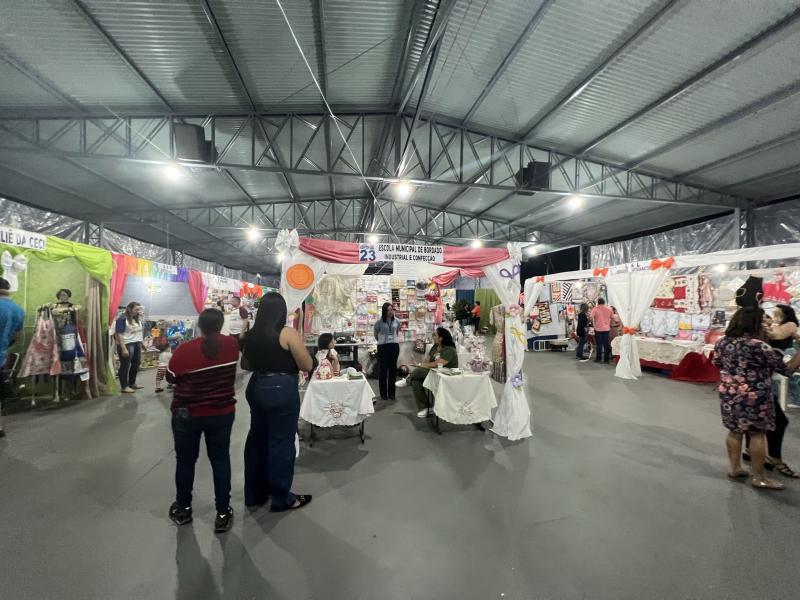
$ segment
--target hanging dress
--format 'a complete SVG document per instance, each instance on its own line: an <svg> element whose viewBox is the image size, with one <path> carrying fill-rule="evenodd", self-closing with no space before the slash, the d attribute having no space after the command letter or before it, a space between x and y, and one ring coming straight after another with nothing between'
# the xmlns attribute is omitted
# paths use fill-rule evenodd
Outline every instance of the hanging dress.
<svg viewBox="0 0 800 600"><path fill-rule="evenodd" d="M22 377L41 375L48 375L55 376L61 374L61 364L59 346L56 336L55 325L49 310L39 310L34 336L29 346L24 359L20 375Z"/></svg>

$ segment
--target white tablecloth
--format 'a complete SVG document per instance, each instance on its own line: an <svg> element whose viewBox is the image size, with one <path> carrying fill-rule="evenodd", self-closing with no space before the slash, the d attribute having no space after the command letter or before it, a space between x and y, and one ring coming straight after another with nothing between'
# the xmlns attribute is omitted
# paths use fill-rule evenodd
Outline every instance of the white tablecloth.
<svg viewBox="0 0 800 600"><path fill-rule="evenodd" d="M640 360L644 360L663 364L674 365L678 365L686 355L692 352L703 352L704 346L704 342L674 340L666 340L636 336ZM612 354L618 355L622 336L618 336L612 342Z"/></svg>
<svg viewBox="0 0 800 600"><path fill-rule="evenodd" d="M434 413L443 420L455 424L469 424L480 423L492 419L492 410L498 406L490 378L488 374L479 374L465 373L461 375L447 375L441 374L435 370L430 370L422 386L434 393Z"/></svg>
<svg viewBox="0 0 800 600"><path fill-rule="evenodd" d="M316 426L325 427L358 425L368 416L374 413L373 401L374 393L367 379L348 380L347 376L328 380L311 379L308 384L300 410L300 418Z"/></svg>

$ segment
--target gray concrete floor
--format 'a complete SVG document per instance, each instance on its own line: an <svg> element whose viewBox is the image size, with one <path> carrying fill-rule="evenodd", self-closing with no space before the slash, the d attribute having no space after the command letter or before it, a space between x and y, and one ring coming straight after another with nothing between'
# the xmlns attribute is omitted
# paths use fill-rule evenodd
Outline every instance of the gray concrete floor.
<svg viewBox="0 0 800 600"><path fill-rule="evenodd" d="M292 514L248 513L242 506L242 448L249 420L246 404L239 406L233 444L235 526L228 534L214 535L210 469L201 456L197 471L194 524L176 529L165 516L172 497L173 456L166 397L143 393L8 418L8 437L0 443L0 597L11 599L343 599L506 599L797 598L795 571L800 555L800 482L788 482L789 490L770 495L727 480L716 397L712 389L648 376L637 382L615 380L609 367L576 363L566 355L538 353L525 356L534 416L534 438L513 444L469 428L450 428L440 437L413 415L411 392L404 389L397 404L384 405L368 423L366 447L346 432L325 433L312 450L304 447L297 466L296 491L316 494L310 507ZM786 441L786 460L800 464L800 428L792 422Z"/></svg>

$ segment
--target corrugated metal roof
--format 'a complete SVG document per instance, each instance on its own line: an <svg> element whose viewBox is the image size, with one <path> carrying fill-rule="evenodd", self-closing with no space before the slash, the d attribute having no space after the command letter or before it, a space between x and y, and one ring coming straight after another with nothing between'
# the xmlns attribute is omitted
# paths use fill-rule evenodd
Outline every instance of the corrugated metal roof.
<svg viewBox="0 0 800 600"><path fill-rule="evenodd" d="M735 111L768 96L787 85L800 81L800 23L762 45L759 52L754 52L737 61L729 68L717 73L715 77L710 77L670 103L653 111L595 149L593 153L613 153L631 160ZM784 103L783 117L791 119L797 113L798 101ZM645 164L649 167L662 167L659 156Z"/></svg>
<svg viewBox="0 0 800 600"><path fill-rule="evenodd" d="M352 105L355 100L365 110L383 108L390 102L412 6L414 0L335 0L324 2L325 51L328 74L328 99L331 104Z"/></svg>
<svg viewBox="0 0 800 600"><path fill-rule="evenodd" d="M441 47L438 60L424 107L427 112L461 118L465 115L491 78L533 15L541 4L541 0L508 0L501 2L490 2L486 0L473 0L469 2L459 2L454 8L445 33L440 43ZM412 104L416 105L416 95Z"/></svg>
<svg viewBox="0 0 800 600"><path fill-rule="evenodd" d="M251 93L260 109L315 110L322 106L322 101L281 13L275 1L251 0L222 1L214 0L212 5L220 27L229 45ZM319 79L319 68L317 57L318 33L310 0L282 3L292 27L315 76Z"/></svg>
<svg viewBox="0 0 800 600"><path fill-rule="evenodd" d="M800 164L800 140L792 143L728 164L702 174L697 178L701 184L711 187L721 187L753 177L781 170L794 165Z"/></svg>
<svg viewBox="0 0 800 600"><path fill-rule="evenodd" d="M88 26L85 20L69 3L46 0L34 0L23 2L4 2L0 22L0 42L10 49L18 58L77 102L87 107L112 106L118 109L128 107L163 108L155 95L110 49L106 42ZM121 3L113 3L115 12L121 9Z"/></svg>
<svg viewBox="0 0 800 600"><path fill-rule="evenodd" d="M685 2L658 26L620 57L575 100L545 123L536 135L537 140L546 144L572 148L580 147L654 100L715 60L739 46L798 6L794 0L777 0L765 3L748 0L729 0L725 2Z"/></svg>
<svg viewBox="0 0 800 600"><path fill-rule="evenodd" d="M715 158L728 156L737 152L780 137L787 133L787 127L797 122L797 116L800 112L800 93L733 124L701 137L670 152L659 156L651 162L646 163L648 169L668 174L681 174L712 162ZM739 169L746 165L739 165Z"/></svg>
<svg viewBox="0 0 800 600"><path fill-rule="evenodd" d="M623 3L613 0L559 0L548 10L538 28L521 49L518 55L474 117L473 122L481 126L514 134L520 134L553 99L564 95L614 48L631 27L653 4L652 0L633 0Z"/></svg>
<svg viewBox="0 0 800 600"><path fill-rule="evenodd" d="M14 111L60 110L69 109L68 105L44 89L9 63L0 58L0 109L0 115L3 110Z"/></svg>
<svg viewBox="0 0 800 600"><path fill-rule="evenodd" d="M217 106L219 110L235 109L245 106L241 92L225 60L223 48L206 18L199 2L188 0L150 0L146 2L121 2L114 0L84 0L87 8L177 110L193 110L202 107Z"/></svg>

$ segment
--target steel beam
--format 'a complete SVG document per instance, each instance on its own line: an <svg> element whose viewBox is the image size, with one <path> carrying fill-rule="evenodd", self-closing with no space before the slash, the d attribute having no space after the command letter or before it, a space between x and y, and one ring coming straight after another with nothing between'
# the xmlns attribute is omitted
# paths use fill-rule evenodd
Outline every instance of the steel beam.
<svg viewBox="0 0 800 600"><path fill-rule="evenodd" d="M622 131L647 114L671 102L701 82L711 74L724 68L743 57L763 42L793 25L800 19L800 7L776 23L706 67L665 94L636 112L622 122L609 129L578 150L575 154L584 155L614 135Z"/></svg>
<svg viewBox="0 0 800 600"><path fill-rule="evenodd" d="M398 114L402 113L410 100L424 68L438 43L443 35L457 0L440 0L434 20L426 43L419 60L412 75L410 82L397 110Z"/></svg>
<svg viewBox="0 0 800 600"><path fill-rule="evenodd" d="M554 114L576 99L610 67L616 59L620 57L623 53L647 33L672 11L675 6L680 4L684 0L665 0L658 11L649 18L639 27L610 55L604 60L586 77L563 96L553 101L540 112L541 116L536 116L532 123L520 137L520 139L526 140L548 119Z"/></svg>
<svg viewBox="0 0 800 600"><path fill-rule="evenodd" d="M634 169L656 157L672 151L693 141L738 121L751 117L767 107L800 93L800 80L776 92L758 100L732 113L694 131L662 146L658 147L624 166L627 169Z"/></svg>
<svg viewBox="0 0 800 600"><path fill-rule="evenodd" d="M743 150L739 152L705 164L683 173L678 176L678 180L685 181L703 173L714 170L722 166L752 157L792 142L800 140L800 131L795 131L783 136Z"/></svg>
<svg viewBox="0 0 800 600"><path fill-rule="evenodd" d="M549 8L553 4L554 0L545 0L535 12L489 81L468 111L462 121L462 125L466 125L472 118L480 106L493 89L499 80L516 57L522 47L528 40L543 18Z"/></svg>
<svg viewBox="0 0 800 600"><path fill-rule="evenodd" d="M761 182L779 178L790 174L800 173L800 164L796 164L791 166L749 178L727 186L725 189L734 189Z"/></svg>
<svg viewBox="0 0 800 600"><path fill-rule="evenodd" d="M200 0L201 7L207 20L219 42L222 46L227 60L234 73L242 91L246 96L248 104L253 112L257 111L256 104L246 84L243 76L235 60L232 52L228 44L220 27L208 0Z"/></svg>
<svg viewBox="0 0 800 600"><path fill-rule="evenodd" d="M173 108L169 102L153 83L120 46L116 41L99 22L81 0L72 0L73 6L85 19L95 31L111 48L119 58L151 91L168 110L173 111Z"/></svg>

